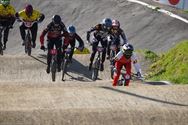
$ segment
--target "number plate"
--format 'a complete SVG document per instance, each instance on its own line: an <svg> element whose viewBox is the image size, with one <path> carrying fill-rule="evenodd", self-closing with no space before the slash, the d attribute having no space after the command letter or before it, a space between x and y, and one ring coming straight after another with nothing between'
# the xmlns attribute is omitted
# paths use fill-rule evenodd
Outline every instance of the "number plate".
<svg viewBox="0 0 188 125"><path fill-rule="evenodd" d="M57 50L55 49L53 49L49 52L53 55L56 55L57 54Z"/></svg>

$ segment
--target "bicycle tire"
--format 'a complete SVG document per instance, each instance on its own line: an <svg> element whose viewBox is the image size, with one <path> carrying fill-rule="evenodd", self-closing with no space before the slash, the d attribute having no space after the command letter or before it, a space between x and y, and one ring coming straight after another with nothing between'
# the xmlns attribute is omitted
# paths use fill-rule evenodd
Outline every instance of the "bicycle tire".
<svg viewBox="0 0 188 125"><path fill-rule="evenodd" d="M31 54L31 47L29 47L30 45L28 47L28 52L27 53L29 57Z"/></svg>
<svg viewBox="0 0 188 125"><path fill-rule="evenodd" d="M0 55L3 55L3 49L1 44L0 47Z"/></svg>
<svg viewBox="0 0 188 125"><path fill-rule="evenodd" d="M110 67L111 79L114 79L114 66L112 66Z"/></svg>
<svg viewBox="0 0 188 125"><path fill-rule="evenodd" d="M99 59L95 59L97 60L94 62L94 67L92 69L92 80L95 81L96 81L98 77L99 67L100 64Z"/></svg>
<svg viewBox="0 0 188 125"><path fill-rule="evenodd" d="M28 54L29 57L31 54L32 49L31 46L31 39L29 31L27 35L26 34L25 43L25 53Z"/></svg>
<svg viewBox="0 0 188 125"><path fill-rule="evenodd" d="M52 80L54 82L56 78L56 68L57 66L55 61L53 61L51 67Z"/></svg>
<svg viewBox="0 0 188 125"><path fill-rule="evenodd" d="M111 50L110 53L110 62L111 68L110 66L111 79L113 79L114 73L114 64L115 66L113 59L114 58L116 53L114 52L116 51Z"/></svg>
<svg viewBox="0 0 188 125"><path fill-rule="evenodd" d="M62 72L62 81L64 81L64 77L67 69L67 59L65 59L63 63Z"/></svg>

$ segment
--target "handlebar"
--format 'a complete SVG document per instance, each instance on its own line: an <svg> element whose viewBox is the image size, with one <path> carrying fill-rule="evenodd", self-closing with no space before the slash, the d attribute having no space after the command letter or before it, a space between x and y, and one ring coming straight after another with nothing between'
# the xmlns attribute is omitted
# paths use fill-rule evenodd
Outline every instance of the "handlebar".
<svg viewBox="0 0 188 125"><path fill-rule="evenodd" d="M34 23L38 23L40 22L36 20L34 21L26 21L21 19L17 19L18 23L19 22L25 23L24 24L27 28L31 28L32 27Z"/></svg>

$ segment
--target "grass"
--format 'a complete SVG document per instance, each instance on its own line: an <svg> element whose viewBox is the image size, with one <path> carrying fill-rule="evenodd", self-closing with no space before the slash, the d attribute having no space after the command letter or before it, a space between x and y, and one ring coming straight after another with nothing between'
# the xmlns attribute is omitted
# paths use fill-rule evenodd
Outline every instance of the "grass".
<svg viewBox="0 0 188 125"><path fill-rule="evenodd" d="M159 60L159 56L155 53L149 50L144 50L144 55L145 59L149 59L150 60L153 62L157 61L158 58Z"/></svg>
<svg viewBox="0 0 188 125"><path fill-rule="evenodd" d="M173 48L171 49L166 53L161 56L156 62L151 65L151 71L149 74L148 78L151 80L167 80L173 83L180 84L188 84L188 39L187 41L183 41L181 42Z"/></svg>

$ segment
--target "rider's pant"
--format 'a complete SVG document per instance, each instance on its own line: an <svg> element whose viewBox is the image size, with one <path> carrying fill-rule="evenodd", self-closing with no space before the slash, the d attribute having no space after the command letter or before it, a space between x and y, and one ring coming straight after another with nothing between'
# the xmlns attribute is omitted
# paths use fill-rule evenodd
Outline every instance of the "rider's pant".
<svg viewBox="0 0 188 125"><path fill-rule="evenodd" d="M30 28L32 36L32 42L35 43L37 35L38 28L38 24L36 23L35 22L31 28ZM22 25L20 27L20 32L22 40L24 41L25 39L26 32L25 31L27 28L24 24L23 22Z"/></svg>
<svg viewBox="0 0 188 125"><path fill-rule="evenodd" d="M3 37L3 41L5 46L8 40L9 32L9 25L14 25L12 24L16 21L14 20L10 20L9 22L5 21L0 22L0 25L4 27L5 27L4 32L2 32L0 33L0 37L2 40L2 35ZM3 35L3 34L4 34L5 35Z"/></svg>
<svg viewBox="0 0 188 125"><path fill-rule="evenodd" d="M52 40L48 40L48 45L47 43L48 48L47 59L47 63L49 67L51 62L52 56L50 52L50 50L54 48L54 44L55 45L57 52L57 63L59 67L61 64L62 55L60 54L62 53L61 50L62 44L62 40L60 39L54 40L56 39Z"/></svg>
<svg viewBox="0 0 188 125"><path fill-rule="evenodd" d="M128 61L128 62L124 64L120 62L117 61L115 64L116 71L114 73L114 77L113 86L116 86L118 82L119 77L121 73L121 70L123 67L124 66L126 70L126 73L124 77L126 78L126 86L130 86L129 85L131 74L131 61Z"/></svg>
<svg viewBox="0 0 188 125"><path fill-rule="evenodd" d="M104 49L102 53L102 63L104 63L106 55L106 54L107 40L103 41L102 39L98 38L99 39L93 38L96 40L93 40L92 47L92 53L90 57L90 62L93 63L94 58L97 51L97 48L99 43L99 41Z"/></svg>

